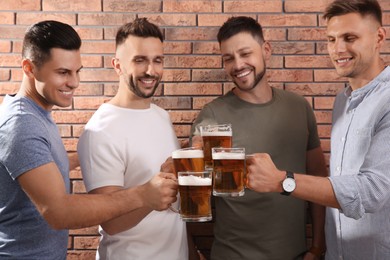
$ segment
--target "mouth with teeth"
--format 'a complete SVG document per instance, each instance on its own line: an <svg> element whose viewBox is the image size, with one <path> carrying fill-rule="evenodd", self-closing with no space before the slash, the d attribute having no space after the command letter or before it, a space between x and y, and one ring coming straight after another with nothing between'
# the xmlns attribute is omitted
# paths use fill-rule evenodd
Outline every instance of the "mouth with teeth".
<svg viewBox="0 0 390 260"><path fill-rule="evenodd" d="M353 61L353 58L342 58L340 59L335 59L336 64L340 66L343 66L348 64L348 61L349 63L352 59Z"/></svg>
<svg viewBox="0 0 390 260"><path fill-rule="evenodd" d="M253 71L250 69L244 69L246 70L242 70L239 72L234 74L234 78L235 77L239 79L242 79L250 74Z"/></svg>
<svg viewBox="0 0 390 260"><path fill-rule="evenodd" d="M59 92L66 96L72 96L73 95L73 91L67 91L59 90Z"/></svg>

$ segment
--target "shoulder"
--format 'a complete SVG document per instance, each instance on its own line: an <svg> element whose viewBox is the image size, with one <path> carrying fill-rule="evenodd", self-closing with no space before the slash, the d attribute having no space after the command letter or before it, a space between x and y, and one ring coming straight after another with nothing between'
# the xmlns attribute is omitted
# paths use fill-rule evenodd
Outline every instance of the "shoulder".
<svg viewBox="0 0 390 260"><path fill-rule="evenodd" d="M273 88L274 94L276 98L280 98L287 101L301 103L308 103L304 97L295 93L288 91L275 88Z"/></svg>

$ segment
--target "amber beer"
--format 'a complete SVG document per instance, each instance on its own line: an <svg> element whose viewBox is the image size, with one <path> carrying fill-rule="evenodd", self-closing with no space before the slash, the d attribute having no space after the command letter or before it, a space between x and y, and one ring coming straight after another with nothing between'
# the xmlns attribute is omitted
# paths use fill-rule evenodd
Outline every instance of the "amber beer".
<svg viewBox="0 0 390 260"><path fill-rule="evenodd" d="M188 222L203 222L212 220L211 205L211 200L212 180L210 171L194 172L186 172L178 172L178 177L180 200L180 215L182 220Z"/></svg>
<svg viewBox="0 0 390 260"><path fill-rule="evenodd" d="M177 150L173 152L172 151L172 156L176 177L178 172L183 171L204 171L204 155L203 150L198 149L191 147L189 148L185 148Z"/></svg>
<svg viewBox="0 0 390 260"><path fill-rule="evenodd" d="M232 147L232 128L230 124L226 124L222 125L214 125L200 126L200 130L203 141L204 160L206 169L213 169L213 164L211 150L214 147L223 147L228 148Z"/></svg>
<svg viewBox="0 0 390 260"><path fill-rule="evenodd" d="M213 188L213 195L218 196L229 196L234 197L239 196L243 196L245 192L244 186L245 166L245 148L212 148L213 168L213 175L214 179Z"/></svg>

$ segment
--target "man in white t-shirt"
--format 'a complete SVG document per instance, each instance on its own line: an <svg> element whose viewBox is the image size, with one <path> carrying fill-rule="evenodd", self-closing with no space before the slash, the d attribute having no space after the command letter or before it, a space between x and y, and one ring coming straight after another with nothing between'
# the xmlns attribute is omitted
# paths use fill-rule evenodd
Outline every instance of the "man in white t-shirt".
<svg viewBox="0 0 390 260"><path fill-rule="evenodd" d="M149 22L145 18L141 18L120 27L116 36L116 54L111 63L119 77L119 86L118 91L114 98L100 107L87 124L78 144L79 157L84 181L88 192L97 194L114 192L130 187L139 186L146 182L159 171L164 162L179 145L168 114L165 110L151 103L151 99L162 77L163 69L163 35L157 26ZM188 253L185 223L181 221L179 215L170 210L156 211L145 207L106 222L101 224L100 230L101 238L96 259L156 259L179 260L188 259Z"/></svg>

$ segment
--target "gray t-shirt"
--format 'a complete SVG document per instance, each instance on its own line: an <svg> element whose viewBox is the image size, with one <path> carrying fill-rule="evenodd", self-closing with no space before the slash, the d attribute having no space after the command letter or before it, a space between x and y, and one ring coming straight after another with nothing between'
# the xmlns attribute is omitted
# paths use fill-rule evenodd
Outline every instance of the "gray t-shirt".
<svg viewBox="0 0 390 260"><path fill-rule="evenodd" d="M50 228L48 224L40 214L34 205L21 188L17 180L20 175L32 169L54 161L61 172L68 192L70 187L69 178L69 161L57 127L51 117L50 112L44 110L31 100L27 98L21 98L10 96L6 96L0 108L0 186L1 193L0 200L0 259L65 259L66 255L68 239L68 230L57 231Z"/></svg>
<svg viewBox="0 0 390 260"><path fill-rule="evenodd" d="M199 115L192 128L192 133L198 134L197 126L212 123L231 123L233 131L233 147L245 147L247 154L265 152L270 154L278 169L302 173L306 173L306 152L320 146L314 114L311 108L304 98L292 93L273 88L273 97L271 101L265 104L251 104L240 99L230 92L206 105ZM211 253L212 259L237 259L260 260L281 259L286 260L295 258L306 250L305 230L305 223L306 203L291 196L287 197L277 193L260 194L247 189L244 196L232 198L215 197L216 209L216 216L214 233L215 237Z"/></svg>

